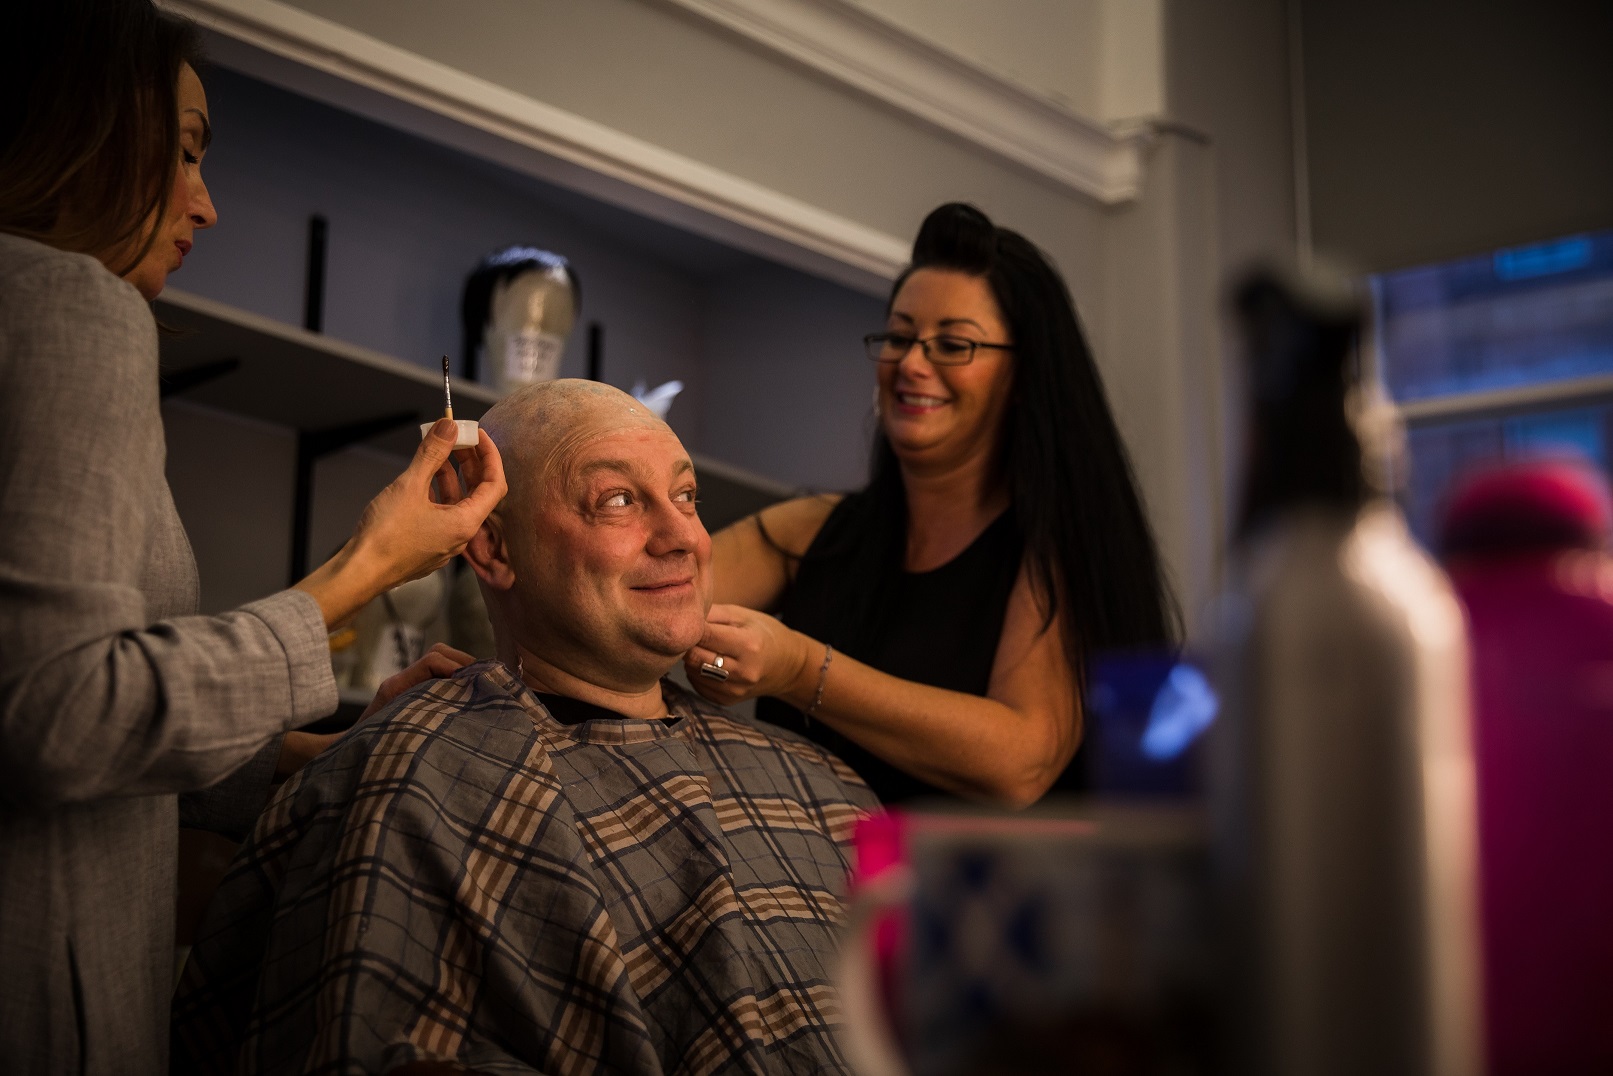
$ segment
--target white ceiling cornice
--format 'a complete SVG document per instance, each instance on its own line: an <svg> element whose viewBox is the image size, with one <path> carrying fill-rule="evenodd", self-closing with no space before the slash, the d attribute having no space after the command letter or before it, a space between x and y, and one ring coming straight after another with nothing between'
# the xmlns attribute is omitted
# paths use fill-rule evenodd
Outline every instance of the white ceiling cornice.
<svg viewBox="0 0 1613 1076"><path fill-rule="evenodd" d="M1111 205L1137 198L1141 188L1145 148L1152 135L1146 125L1111 126L1077 115L844 0L660 0L695 14L1071 190Z"/></svg>
<svg viewBox="0 0 1613 1076"><path fill-rule="evenodd" d="M746 179L392 45L276 0L157 0L164 8L193 19L215 34L288 61L301 70L315 71L537 153L503 160L542 178L591 194L882 296L909 256L908 242Z"/></svg>

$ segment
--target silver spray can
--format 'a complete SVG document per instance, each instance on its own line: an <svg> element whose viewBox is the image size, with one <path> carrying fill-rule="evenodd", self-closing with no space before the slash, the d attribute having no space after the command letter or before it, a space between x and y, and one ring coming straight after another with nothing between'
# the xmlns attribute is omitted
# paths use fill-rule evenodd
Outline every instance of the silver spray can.
<svg viewBox="0 0 1613 1076"><path fill-rule="evenodd" d="M1244 498L1228 588L1213 617L1217 666L1226 708L1212 751L1212 790L1221 903L1231 978L1230 1071L1270 1074L1429 1074L1463 1076L1482 1071L1474 775L1468 695L1468 655L1462 611L1444 575L1411 539L1399 512L1363 460L1376 458L1388 408L1364 404L1355 362L1363 317L1358 300L1346 287L1269 271L1249 278L1234 296L1248 356L1249 432Z"/></svg>

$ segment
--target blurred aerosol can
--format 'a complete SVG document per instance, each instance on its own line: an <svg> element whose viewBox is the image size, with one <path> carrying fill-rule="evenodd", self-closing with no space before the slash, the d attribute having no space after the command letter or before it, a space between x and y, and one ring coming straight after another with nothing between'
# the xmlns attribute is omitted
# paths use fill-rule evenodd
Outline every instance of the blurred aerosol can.
<svg viewBox="0 0 1613 1076"><path fill-rule="evenodd" d="M1428 1074L1463 1076L1482 1071L1481 992L1476 900L1476 811L1468 693L1468 657L1462 613L1445 576L1415 545L1388 493L1391 460L1392 412L1362 387L1356 363L1363 317L1359 298L1341 280L1272 270L1250 275L1234 293L1248 358L1248 444L1242 505L1229 585L1212 618L1223 715L1210 746L1215 858L1228 974L1227 1071L1290 1076Z"/></svg>

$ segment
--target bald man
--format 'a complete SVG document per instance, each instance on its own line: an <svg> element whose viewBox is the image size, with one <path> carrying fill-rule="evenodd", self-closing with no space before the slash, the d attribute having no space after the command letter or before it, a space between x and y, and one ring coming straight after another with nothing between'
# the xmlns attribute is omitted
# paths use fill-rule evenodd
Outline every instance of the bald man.
<svg viewBox="0 0 1613 1076"><path fill-rule="evenodd" d="M696 513L694 468L674 433L629 396L594 382L562 381L521 388L482 420L504 457L510 493L468 549L494 624L499 657L408 693L313 762L276 797L230 869L200 932L173 1012L176 1072L812 1073L842 1071L830 974L846 878L849 829L875 800L849 769L811 742L725 714L662 678L701 635L710 598L709 538Z"/></svg>

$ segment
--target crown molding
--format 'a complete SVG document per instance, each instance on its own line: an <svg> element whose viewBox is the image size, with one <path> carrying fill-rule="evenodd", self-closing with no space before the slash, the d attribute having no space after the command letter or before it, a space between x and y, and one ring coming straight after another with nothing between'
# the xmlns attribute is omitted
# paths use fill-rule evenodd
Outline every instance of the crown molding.
<svg viewBox="0 0 1613 1076"><path fill-rule="evenodd" d="M1108 125L1069 111L844 0L659 0L706 19L807 67L1071 190L1110 206L1136 199L1142 186L1144 155L1152 134L1147 124Z"/></svg>
<svg viewBox="0 0 1613 1076"><path fill-rule="evenodd" d="M909 257L908 242L764 186L407 51L276 0L158 0L161 7L192 19L212 34L292 63L276 68L277 81L342 107L351 104L312 72L367 91L414 110L368 108L366 113L427 137L493 156L505 165L881 297ZM501 145L456 136L454 127L493 136ZM511 145L530 152L510 154Z"/></svg>

